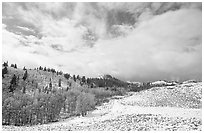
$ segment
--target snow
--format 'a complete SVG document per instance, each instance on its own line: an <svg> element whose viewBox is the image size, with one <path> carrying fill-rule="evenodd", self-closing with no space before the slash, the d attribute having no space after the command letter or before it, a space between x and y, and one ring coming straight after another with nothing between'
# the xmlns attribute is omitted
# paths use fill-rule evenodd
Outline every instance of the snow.
<svg viewBox="0 0 204 133"><path fill-rule="evenodd" d="M151 83L153 85L166 85L168 83L165 81L156 81Z"/></svg>
<svg viewBox="0 0 204 133"><path fill-rule="evenodd" d="M135 82L127 81L127 83L132 84L138 84L139 85L143 83L137 82L133 81Z"/></svg>
<svg viewBox="0 0 204 133"><path fill-rule="evenodd" d="M123 96L121 96L120 99L112 97L109 102L96 107L97 109L93 111L88 113L89 114L85 117L81 117L81 116L69 118L63 121L48 124L44 126L41 125L40 128L49 128L53 127L55 130L55 126L57 128L63 128L67 129L71 127L74 131L78 127L86 127L86 130L107 129L110 128L110 129L120 127L127 124L125 118L130 119L130 121L132 117L136 116L137 118L143 120L143 117L145 118L145 115L140 118L138 118L137 113L139 115L149 114L156 115L151 117L159 116L158 117L158 119L160 119L159 117L163 117L168 118L165 124L169 125L173 122L175 122L174 119L179 120L181 117L181 123L183 124L177 127L182 127L182 130L188 130L192 123L203 120L202 119L202 108L189 108L173 107L165 106L167 107L155 106L141 106L144 104L149 100L148 98L158 90L160 95L160 91L168 91L166 92L172 91L176 89L183 91L181 92L189 93L202 94L201 91L201 87L202 89L201 83L193 84L192 83L187 85L193 85L190 87L185 87L184 85L176 86L171 90L165 89L165 87L161 88L157 87L154 87L157 89L142 91L144 92L139 92L131 93L131 95ZM118 124L110 123L117 120ZM165 129L168 127L161 125L160 126ZM160 130L159 127L153 127L158 129L156 130ZM129 127L134 127L134 125L132 125L131 126L132 122ZM146 123L146 120L144 120L142 123ZM169 118L173 118L173 120L171 121L167 121L172 119ZM100 127L102 123L103 127ZM109 124L113 124L110 127ZM36 127L38 126L34 126L31 128ZM144 103L142 104L137 104L139 103ZM187 120L192 120L190 122ZM188 121L188 122L185 123L185 121ZM138 123L133 123L133 124L137 124ZM192 92L192 90L194 91L196 92ZM24 130L28 130L30 129L26 129ZM105 121L108 120L108 122ZM121 118L119 119L116 118ZM120 123L125 123L123 124ZM92 125L97 125L95 126ZM200 131L200 126L199 129Z"/></svg>

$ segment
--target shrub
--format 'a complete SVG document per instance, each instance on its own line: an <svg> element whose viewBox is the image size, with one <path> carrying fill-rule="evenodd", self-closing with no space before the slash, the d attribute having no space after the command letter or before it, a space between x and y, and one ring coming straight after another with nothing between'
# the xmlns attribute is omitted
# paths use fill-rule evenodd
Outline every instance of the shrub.
<svg viewBox="0 0 204 133"><path fill-rule="evenodd" d="M100 105L102 103L109 97L113 96L114 95L112 91L110 90L106 90L103 88L91 88L90 90L89 88L89 93L93 94L94 95L95 95L96 100L95 98L96 104L96 105Z"/></svg>
<svg viewBox="0 0 204 133"><path fill-rule="evenodd" d="M10 95L2 100L2 124L12 125L10 124L18 125L22 125L26 124L29 116L27 111L23 110L32 104L33 99L26 95L22 95L22 94L17 93L13 95Z"/></svg>
<svg viewBox="0 0 204 133"><path fill-rule="evenodd" d="M40 123L41 124L58 120L62 106L64 102L62 94L58 93L51 93L49 94L41 93L35 97L27 94L19 93L18 94L17 92L12 95L8 93L2 98L2 124L13 125L19 126L28 124L31 125Z"/></svg>
<svg viewBox="0 0 204 133"><path fill-rule="evenodd" d="M126 92L125 88L120 87L116 88L116 91L114 93L114 95L121 95L121 96L126 94L127 90Z"/></svg>
<svg viewBox="0 0 204 133"><path fill-rule="evenodd" d="M6 66L2 69L2 78L4 78L4 75L8 73L8 70Z"/></svg>
<svg viewBox="0 0 204 133"><path fill-rule="evenodd" d="M76 106L76 110L77 114L82 114L82 116L84 116L88 113L86 112L89 111L93 109L94 109L95 105L95 98L93 94L87 93L82 92L77 98Z"/></svg>
<svg viewBox="0 0 204 133"><path fill-rule="evenodd" d="M96 96L94 97L101 98L105 98L113 96L113 95L112 91L108 90L106 90L103 88L92 88L91 90L90 88L90 93L94 94Z"/></svg>
<svg viewBox="0 0 204 133"><path fill-rule="evenodd" d="M67 113L69 113L71 115L75 114L76 106L77 97L79 96L81 92L77 90L72 89L68 91L65 93L65 101L64 105L63 109L64 107L64 112Z"/></svg>

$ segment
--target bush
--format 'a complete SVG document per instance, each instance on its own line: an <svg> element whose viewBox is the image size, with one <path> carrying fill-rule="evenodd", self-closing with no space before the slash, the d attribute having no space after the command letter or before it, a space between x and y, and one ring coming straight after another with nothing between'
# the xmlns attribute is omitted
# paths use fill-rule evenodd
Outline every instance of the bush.
<svg viewBox="0 0 204 133"><path fill-rule="evenodd" d="M26 125L31 125L42 124L59 120L61 113L71 115L75 115L79 114L83 116L87 114L87 111L93 110L96 107L94 106L104 102L109 97L116 95L124 95L126 92L124 88L113 88L113 90L106 88L92 88L76 87L65 92L57 90L47 94L42 92L35 95L29 95L20 91L15 91L11 93L3 91L2 100L2 124L19 126Z"/></svg>
<svg viewBox="0 0 204 133"><path fill-rule="evenodd" d="M94 94L96 98L102 99L105 98L113 96L113 92L109 90L105 90L104 88L92 88L91 90L90 88L90 93Z"/></svg>
<svg viewBox="0 0 204 133"><path fill-rule="evenodd" d="M114 95L121 95L119 96L125 95L127 91L124 89L126 88L118 87L114 93Z"/></svg>
<svg viewBox="0 0 204 133"><path fill-rule="evenodd" d="M19 93L14 93L12 96L8 93L7 95L3 97L2 104L2 124L19 126L28 124L31 125L37 124L41 124L58 120L59 119L59 115L64 101L62 95L59 93L53 93L49 94L41 93L37 96L36 97L25 94Z"/></svg>
<svg viewBox="0 0 204 133"><path fill-rule="evenodd" d="M89 93L90 93L94 95L95 95L96 106L97 105L99 105L105 101L106 101L107 98L113 96L114 95L112 91L110 90L106 90L103 88L91 88L90 90L89 88Z"/></svg>
<svg viewBox="0 0 204 133"><path fill-rule="evenodd" d="M73 115L77 112L75 112L76 108L76 104L77 98L80 94L81 92L77 90L71 89L72 90L67 90L69 91L65 93L65 101L64 105L63 109L64 107L64 112L67 113L71 114L69 115Z"/></svg>
<svg viewBox="0 0 204 133"><path fill-rule="evenodd" d="M88 113L86 112L89 111L93 109L94 109L95 105L95 98L93 94L87 93L82 92L77 98L76 106L76 110L77 114L82 114L82 116L84 116Z"/></svg>
<svg viewBox="0 0 204 133"><path fill-rule="evenodd" d="M28 111L29 113L28 109L25 112L25 108L27 108L33 103L33 99L28 96L29 95L24 95L16 93L17 94L11 95L7 94L8 97L2 100L2 124L11 125L11 124L18 125L23 125L28 122L27 121L29 118Z"/></svg>

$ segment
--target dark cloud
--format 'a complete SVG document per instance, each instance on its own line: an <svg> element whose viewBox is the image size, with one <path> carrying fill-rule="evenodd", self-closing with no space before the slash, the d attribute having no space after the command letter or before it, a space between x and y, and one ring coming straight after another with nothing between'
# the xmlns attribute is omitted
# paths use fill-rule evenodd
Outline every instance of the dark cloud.
<svg viewBox="0 0 204 133"><path fill-rule="evenodd" d="M118 25L134 25L143 19L140 17L145 17L149 14L154 15L159 15L169 11L173 11L178 10L184 8L197 8L202 10L202 6L201 3L194 3L164 2L134 3L93 3L53 3L25 3L21 2L17 3L8 3L4 2L3 5L2 12L3 16L14 17L14 19L3 19L3 23L7 25L10 30L15 31L15 26L18 25L23 26L28 25L27 27L35 30L35 36L38 35L41 37L40 32L40 26L35 24L35 26L31 23L22 20L21 18L22 16L16 12L12 12L15 10L19 10L21 9L27 11L35 10L45 15L45 16L49 16L56 20L60 20L64 18L76 19L76 9L80 14L81 15L77 22L76 27L81 25L85 26L90 30L95 33L97 37L106 36L109 34L113 34L110 36L115 36L111 26ZM93 27L92 21L96 21L100 27L100 22L105 23L103 33L98 32L98 27ZM35 20L38 19L37 16L36 16ZM30 33L24 33L27 34L32 34Z"/></svg>
<svg viewBox="0 0 204 133"><path fill-rule="evenodd" d="M112 10L114 11L108 11L107 20L107 29L111 29L109 28L112 27L114 25L125 25L123 24L128 25L134 25L136 21L135 20L133 14L132 14L128 12L120 11L116 11Z"/></svg>
<svg viewBox="0 0 204 133"><path fill-rule="evenodd" d="M5 11L4 13L3 11L3 14L2 23L6 25L6 29L11 32L18 34L21 34L27 36L32 35L37 37L40 38L42 37L42 34L41 34L39 29L33 24L28 22L23 21L21 18L13 16L6 16L6 15L4 16ZM26 30L24 29L19 27L24 27L28 29L30 30Z"/></svg>

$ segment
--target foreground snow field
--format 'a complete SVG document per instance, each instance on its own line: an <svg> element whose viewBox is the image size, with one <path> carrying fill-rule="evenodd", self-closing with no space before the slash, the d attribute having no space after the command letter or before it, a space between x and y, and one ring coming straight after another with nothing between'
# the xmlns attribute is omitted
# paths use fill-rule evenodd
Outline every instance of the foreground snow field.
<svg viewBox="0 0 204 133"><path fill-rule="evenodd" d="M202 91L202 83L186 83L188 84L183 84L172 87L155 87L151 89L145 91L137 92L131 92L124 96L119 96L111 98L109 102L97 107L97 109L91 112L85 117L75 117L69 118L59 122L41 125L29 126L15 127L17 126L4 126L2 127L4 131L15 130L27 130L31 131L36 130L81 130L85 131L90 130L94 131L103 130L107 131L124 130L128 131L141 130L166 130L170 131L177 130L187 131L192 130L197 130L201 131L202 123L202 111L201 107Z"/></svg>

